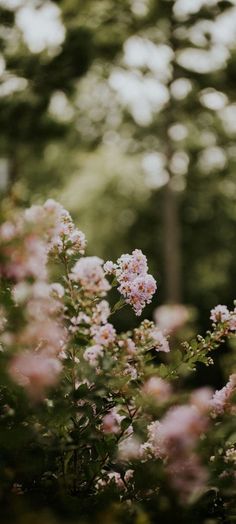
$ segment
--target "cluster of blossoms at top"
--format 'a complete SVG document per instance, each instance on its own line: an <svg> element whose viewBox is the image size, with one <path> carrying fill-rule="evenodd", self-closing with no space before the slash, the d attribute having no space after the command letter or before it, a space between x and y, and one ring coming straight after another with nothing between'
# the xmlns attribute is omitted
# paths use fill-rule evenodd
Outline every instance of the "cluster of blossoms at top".
<svg viewBox="0 0 236 524"><path fill-rule="evenodd" d="M114 263L110 261L106 262L104 266L105 273L114 275L119 285L118 290L124 298L126 302L131 305L138 316L141 315L142 311L146 304L150 303L156 290L156 282L152 275L148 274L147 259L140 250L136 249L131 254L124 254Z"/></svg>
<svg viewBox="0 0 236 524"><path fill-rule="evenodd" d="M62 254L70 256L76 254L83 254L86 246L85 234L75 227L69 213L58 203L52 199L48 199L44 205L33 205L22 214L18 214L11 220L4 222L0 228L1 253L0 268L0 274L8 278L12 278L19 281L27 277L44 280L47 278L47 271L46 266L48 253L52 253L58 255Z"/></svg>
<svg viewBox="0 0 236 524"><path fill-rule="evenodd" d="M69 256L75 254L84 254L86 243L85 234L77 228L76 228L68 211L63 208L59 203L52 199L48 199L43 206L34 205L25 212L25 217L28 222L36 224L44 222L47 228L48 251L57 254L65 253Z"/></svg>
<svg viewBox="0 0 236 524"><path fill-rule="evenodd" d="M11 221L13 222L7 221L0 226L0 242L1 248L0 271L0 276L12 279L17 282L27 278L35 278L43 280L47 277L46 262L47 264L47 255L45 243L41 237L36 232L31 229L27 229L27 225L21 216L17 216Z"/></svg>
<svg viewBox="0 0 236 524"><path fill-rule="evenodd" d="M103 265L104 261L95 255L90 257L85 257L78 260L74 266L71 271L71 279L75 282L79 284L81 288L83 293L88 296L104 296L111 287L108 281L105 277L103 269Z"/></svg>
<svg viewBox="0 0 236 524"><path fill-rule="evenodd" d="M65 329L63 317L64 307L62 300L65 290L60 283L50 284L47 264L48 257L57 236L58 253L60 249L59 236L63 242L67 242L63 248L66 253L68 246L75 248L82 249L84 242L82 235L78 241L78 235L73 237L72 233L76 231L69 215L60 205L53 201L49 200L42 206L33 206L23 213L19 213L10 221L5 222L0 228L1 248L1 257L0 270L1 276L11 282L11 291L12 299L18 309L24 311L24 316L17 330L9 331L7 326L1 337L2 347L10 351L17 348L9 366L9 372L14 381L23 386L34 400L43 398L46 388L53 385L57 382L62 369L61 356L66 343L67 334ZM63 228L63 224L67 224L69 229Z"/></svg>

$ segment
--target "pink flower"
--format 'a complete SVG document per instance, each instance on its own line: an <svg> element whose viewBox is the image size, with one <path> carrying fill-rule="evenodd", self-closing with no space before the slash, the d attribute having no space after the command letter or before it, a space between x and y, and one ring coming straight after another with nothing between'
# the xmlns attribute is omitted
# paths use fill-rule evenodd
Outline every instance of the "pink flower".
<svg viewBox="0 0 236 524"><path fill-rule="evenodd" d="M147 455L152 454L157 458L164 458L166 451L165 438L162 432L162 426L161 422L157 421L155 421L148 425L148 441L144 444L141 447L142 455Z"/></svg>
<svg viewBox="0 0 236 524"><path fill-rule="evenodd" d="M114 482L119 489L124 489L125 487L124 483L121 477L120 473L113 471L114 472L109 472L108 475L109 482Z"/></svg>
<svg viewBox="0 0 236 524"><path fill-rule="evenodd" d="M69 256L77 253L84 254L86 243L86 239L84 233L77 228L76 228L68 211L64 209L61 205L52 199L48 199L45 203L43 207L45 218L49 223L50 228L49 229L48 239L50 252L61 253L65 250Z"/></svg>
<svg viewBox="0 0 236 524"><path fill-rule="evenodd" d="M104 261L98 257L94 256L92 257L86 257L79 259L72 269L71 278L76 282L82 287L85 294L90 295L97 295L104 296L110 288L110 286L106 278L102 266Z"/></svg>
<svg viewBox="0 0 236 524"><path fill-rule="evenodd" d="M93 308L92 315L92 322L97 325L102 324L106 324L107 322L107 320L110 315L110 308L109 303L105 300L101 300L100 302L96 304L97 305Z"/></svg>
<svg viewBox="0 0 236 524"><path fill-rule="evenodd" d="M137 349L134 342L131 338L126 338L128 339L119 339L117 343L119 348L124 350L127 354L129 360L131 359L132 361L132 357L137 354Z"/></svg>
<svg viewBox="0 0 236 524"><path fill-rule="evenodd" d="M210 318L213 322L217 323L218 322L224 322L230 319L230 313L226 305L218 305L213 309L212 308Z"/></svg>
<svg viewBox="0 0 236 524"><path fill-rule="evenodd" d="M191 404L197 407L198 410L202 413L207 413L210 409L213 392L211 388L209 387L203 387L194 391L191 396Z"/></svg>
<svg viewBox="0 0 236 524"><path fill-rule="evenodd" d="M120 430L120 424L124 417L119 415L116 410L117 409L113 408L103 417L102 421L101 430L106 434L116 434L121 431Z"/></svg>
<svg viewBox="0 0 236 524"><path fill-rule="evenodd" d="M137 349L135 344L133 340L131 338L127 338L125 342L125 348L128 354L131 356L135 355L137 353Z"/></svg>
<svg viewBox="0 0 236 524"><path fill-rule="evenodd" d="M194 446L197 439L206 429L207 425L207 420L205 416L203 416L195 406L182 405L180 406L172 407L163 418L161 422L161 433L165 443L167 454L173 453L173 451L191 448Z"/></svg>
<svg viewBox="0 0 236 524"><path fill-rule="evenodd" d="M5 270L5 273L8 278L12 278L17 281L30 277L37 279L45 280L47 277L47 272L46 268L47 258L46 244L36 235L31 234L26 236L22 242L18 245L10 246L4 251L7 258L7 262Z"/></svg>
<svg viewBox="0 0 236 524"><path fill-rule="evenodd" d="M170 350L169 344L166 338L163 334L158 328L155 328L150 331L150 336L152 340L153 344L155 350L159 352L160 351L168 353Z"/></svg>
<svg viewBox="0 0 236 524"><path fill-rule="evenodd" d="M193 495L199 495L203 493L207 483L208 477L208 473L206 469L202 466L196 453L191 453L173 457L173 461L172 459L167 466L166 470L169 477L170 483L174 489L178 491L182 503L186 503Z"/></svg>
<svg viewBox="0 0 236 524"><path fill-rule="evenodd" d="M118 455L120 460L125 461L134 460L140 457L140 441L135 437L131 435L127 438L123 439L119 444L118 451Z"/></svg>
<svg viewBox="0 0 236 524"><path fill-rule="evenodd" d="M172 392L170 384L161 378L159 377L152 377L147 380L147 381L143 386L142 390L146 395L150 396L154 399L159 403L162 403L168 401Z"/></svg>
<svg viewBox="0 0 236 524"><path fill-rule="evenodd" d="M128 482L132 481L134 475L134 471L133 469L129 469L125 472L124 479L125 483L130 483Z"/></svg>
<svg viewBox="0 0 236 524"><path fill-rule="evenodd" d="M79 326L81 324L88 324L88 326L91 322L91 320L89 316L85 313L81 311L75 318L75 316L71 318L71 324L74 326ZM78 329L74 328L76 329L71 331L75 331Z"/></svg>
<svg viewBox="0 0 236 524"><path fill-rule="evenodd" d="M129 375L130 376L130 380L136 380L138 378L138 374L137 370L134 365L127 363L124 369L124 374L125 376Z"/></svg>
<svg viewBox="0 0 236 524"><path fill-rule="evenodd" d="M214 415L222 414L230 405L230 401L231 397L236 390L236 374L232 374L229 379L228 383L220 390L217 390L214 394L210 404Z"/></svg>
<svg viewBox="0 0 236 524"><path fill-rule="evenodd" d="M63 326L53 319L49 317L45 318L42 313L38 319L32 320L28 323L24 329L19 335L19 341L22 345L29 346L39 346L39 344L41 348L47 349L47 352L54 355L59 353L62 349L66 339L66 335ZM39 311L40 314L40 308Z"/></svg>
<svg viewBox="0 0 236 524"><path fill-rule="evenodd" d="M231 312L231 317L229 322L229 326L230 330L234 332L235 330L236 332L236 307L232 313Z"/></svg>
<svg viewBox="0 0 236 524"><path fill-rule="evenodd" d="M20 281L22 282L18 282L12 289L12 296L16 304L18 305L25 302L29 297L31 293L32 289L32 286L26 282L24 281Z"/></svg>
<svg viewBox="0 0 236 524"><path fill-rule="evenodd" d="M131 255L125 254L120 257L115 265L109 261L105 264L104 269L106 273L115 275L119 285L118 290L125 299L126 302L132 306L137 316L141 315L143 308L151 302L152 297L156 290L156 281L148 272L147 259L140 250L136 249L132 253Z"/></svg>
<svg viewBox="0 0 236 524"><path fill-rule="evenodd" d="M49 355L45 352L36 352L24 351L14 357L9 366L9 373L12 379L18 384L24 387L32 398L38 400L42 398L47 387L52 386L58 381L58 378L62 368L60 361L56 358Z"/></svg>
<svg viewBox="0 0 236 524"><path fill-rule="evenodd" d="M138 276L133 280L131 282L127 281L122 282L118 289L125 298L127 303L132 306L137 316L140 316L145 305L150 303L153 295L156 290L156 283L153 277L149 274L142 276Z"/></svg>
<svg viewBox="0 0 236 524"><path fill-rule="evenodd" d="M55 296L61 299L64 295L65 294L65 290L63 286L59 283L53 283L50 285L50 289Z"/></svg>
<svg viewBox="0 0 236 524"><path fill-rule="evenodd" d="M30 208L26 209L24 213L24 217L27 223L28 222L33 223L33 224L36 223L36 224L44 221L45 217L45 211L43 206L39 205L32 205Z"/></svg>
<svg viewBox="0 0 236 524"><path fill-rule="evenodd" d="M95 343L106 347L110 346L115 341L116 337L116 332L112 324L108 323L104 325L99 327L94 326L94 336L93 336Z"/></svg>
<svg viewBox="0 0 236 524"><path fill-rule="evenodd" d="M116 276L123 279L127 274L128 280L133 280L136 276L141 275L146 275L148 270L147 261L146 257L141 250L135 249L131 255L127 254L122 255L117 261L116 268Z"/></svg>
<svg viewBox="0 0 236 524"><path fill-rule="evenodd" d="M189 317L189 312L186 306L179 304L169 304L158 307L155 311L154 314L155 321L160 329L166 333L171 333L175 332L180 328L188 321Z"/></svg>
<svg viewBox="0 0 236 524"><path fill-rule="evenodd" d="M98 365L99 359L99 358L103 356L103 350L101 346L97 344L96 344L86 349L83 355L84 359L93 367L95 367Z"/></svg>
<svg viewBox="0 0 236 524"><path fill-rule="evenodd" d="M9 221L7 221L2 224L0 228L0 237L2 241L8 242L15 238L16 237L18 233L18 229L16 225L13 223Z"/></svg>
<svg viewBox="0 0 236 524"><path fill-rule="evenodd" d="M115 268L115 266L113 262L112 261L108 261L104 264L103 268L106 275L107 274L109 275L113 273Z"/></svg>

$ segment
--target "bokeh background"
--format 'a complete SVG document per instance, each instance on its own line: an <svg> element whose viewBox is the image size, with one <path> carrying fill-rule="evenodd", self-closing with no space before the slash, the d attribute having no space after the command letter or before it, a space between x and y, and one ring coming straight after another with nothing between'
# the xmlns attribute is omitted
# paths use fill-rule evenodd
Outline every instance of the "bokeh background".
<svg viewBox="0 0 236 524"><path fill-rule="evenodd" d="M158 280L158 291L154 304L144 313L150 317L157 306L174 303L190 305L196 329L202 332L209 326L209 309L220 302L232 306L235 295L236 265L236 174L236 101L234 97L236 78L236 4L234 0L53 0L0 0L0 75L0 189L2 202L11 201L20 206L39 203L50 197L58 199L71 213L79 227L86 233L88 240L88 253L111 259L138 246L147 255L151 271ZM117 322L122 329L135 324L134 314L120 313Z"/></svg>

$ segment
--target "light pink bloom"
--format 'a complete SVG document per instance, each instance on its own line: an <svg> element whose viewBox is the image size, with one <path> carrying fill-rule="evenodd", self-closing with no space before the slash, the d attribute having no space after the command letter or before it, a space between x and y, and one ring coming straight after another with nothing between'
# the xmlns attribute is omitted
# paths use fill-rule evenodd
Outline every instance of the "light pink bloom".
<svg viewBox="0 0 236 524"><path fill-rule="evenodd" d="M218 305L213 309L212 308L210 318L213 322L217 323L218 322L224 322L230 319L230 313L226 305Z"/></svg>
<svg viewBox="0 0 236 524"><path fill-rule="evenodd" d="M129 375L131 380L136 380L138 378L138 374L137 370L134 365L132 365L129 363L127 363L124 369L124 376Z"/></svg>
<svg viewBox="0 0 236 524"><path fill-rule="evenodd" d="M165 441L167 449L168 450L173 447L178 449L192 447L196 441L196 439L207 429L207 420L199 411L195 406L182 405L180 406L172 407L167 413L162 420L162 435Z"/></svg>
<svg viewBox="0 0 236 524"><path fill-rule="evenodd" d="M79 326L81 324L90 324L91 322L91 320L89 316L83 312L81 311L75 318L75 316L71 318L71 323L75 326Z"/></svg>
<svg viewBox="0 0 236 524"><path fill-rule="evenodd" d="M94 326L94 329L91 331L95 333L94 334L93 337L96 344L107 347L111 345L115 341L116 337L116 332L112 324L108 323L99 327Z"/></svg>
<svg viewBox="0 0 236 524"><path fill-rule="evenodd" d="M110 308L109 303L105 300L101 300L100 302L96 304L92 311L92 322L97 325L104 324L108 323L107 322L107 320L110 315Z"/></svg>
<svg viewBox="0 0 236 524"><path fill-rule="evenodd" d="M186 306L179 304L167 304L169 305L164 305L157 308L154 313L154 318L156 323L160 329L166 333L174 333L184 325L189 319L189 312Z"/></svg>
<svg viewBox="0 0 236 524"><path fill-rule="evenodd" d="M4 330L7 323L6 313L3 307L1 305L0 308L0 333Z"/></svg>
<svg viewBox="0 0 236 524"><path fill-rule="evenodd" d="M11 362L9 368L9 374L14 381L25 388L33 399L41 399L44 395L46 388L54 385L57 381L62 368L61 362L56 358L49 355L45 352L38 352L24 351L15 356Z"/></svg>
<svg viewBox="0 0 236 524"><path fill-rule="evenodd" d="M233 312L232 311L229 323L229 327L232 332L236 331L236 307Z"/></svg>
<svg viewBox="0 0 236 524"><path fill-rule="evenodd" d="M115 268L115 264L111 261L107 261L104 265L103 267L105 274L111 274L113 273Z"/></svg>
<svg viewBox="0 0 236 524"><path fill-rule="evenodd" d="M98 257L94 256L92 257L85 257L77 261L75 265L72 269L71 278L76 282L83 288L83 292L88 295L97 295L104 296L110 288L110 286L106 278L102 266L104 261Z"/></svg>
<svg viewBox="0 0 236 524"><path fill-rule="evenodd" d="M159 352L159 351L166 352L166 353L170 351L170 349L168 341L161 331L157 328L155 328L150 331L150 336L153 342L154 349Z"/></svg>
<svg viewBox="0 0 236 524"><path fill-rule="evenodd" d="M170 461L166 468L170 483L175 490L179 493L180 499L183 503L187 503L191 497L201 495L204 491L206 487L208 478L208 473L206 469L202 466L196 453L190 453L192 454L177 455Z"/></svg>
<svg viewBox="0 0 236 524"><path fill-rule="evenodd" d="M42 205L32 205L30 208L26 209L24 213L24 217L27 222L36 223L36 224L44 221L45 217L45 211Z"/></svg>
<svg viewBox="0 0 236 524"><path fill-rule="evenodd" d="M213 390L209 387L203 387L193 391L193 392L191 396L191 404L195 406L202 413L207 413L210 409L213 392Z"/></svg>
<svg viewBox="0 0 236 524"><path fill-rule="evenodd" d="M140 249L136 249L130 254L125 254L120 257L117 261L116 268L117 268L116 272L116 276L120 276L122 280L127 275L129 280L131 281L139 275L146 275L148 270L146 255L145 257Z"/></svg>
<svg viewBox="0 0 236 524"><path fill-rule="evenodd" d="M46 349L48 353L56 355L62 350L65 343L66 338L66 334L63 325L60 324L55 320L49 317L45 318L43 314L40 317L34 320L32 319L25 327L19 335L18 339L21 344L30 347L38 347Z"/></svg>
<svg viewBox="0 0 236 524"><path fill-rule="evenodd" d="M119 284L118 290L125 299L126 302L131 305L138 316L141 314L144 307L151 302L152 297L156 290L156 281L148 272L147 259L140 250L136 249L131 254L125 254L120 257L115 265L109 261L104 265L105 271L109 274L114 274Z"/></svg>
<svg viewBox="0 0 236 524"><path fill-rule="evenodd" d="M125 461L134 460L140 457L140 442L137 438L133 436L129 436L129 437L124 439L119 443L118 450L118 455L120 460Z"/></svg>
<svg viewBox="0 0 236 524"><path fill-rule="evenodd" d="M49 245L49 251L59 253L66 251L68 255L78 254L76 253L84 254L86 243L86 239L84 233L77 228L76 228L68 211L64 209L61 205L52 199L48 199L45 203L43 207L45 213L45 217L49 223L50 228L49 229L48 239Z"/></svg>
<svg viewBox="0 0 236 524"><path fill-rule="evenodd" d="M25 302L26 299L29 298L30 294L32 291L32 286L26 282L24 281L20 282L18 282L12 289L12 296L16 304L20 304L24 302Z"/></svg>
<svg viewBox="0 0 236 524"><path fill-rule="evenodd" d="M125 342L125 347L127 352L130 356L134 356L137 352L137 350L136 346L134 342L131 338L127 338Z"/></svg>
<svg viewBox="0 0 236 524"><path fill-rule="evenodd" d="M137 276L134 280L130 281L126 281L122 282L118 288L120 292L125 298L126 302L132 306L137 316L140 316L145 305L150 303L153 295L156 290L156 283L153 277L149 274L142 276Z"/></svg>
<svg viewBox="0 0 236 524"><path fill-rule="evenodd" d="M8 260L4 271L7 277L19 281L29 277L44 280L47 278L47 272L46 268L47 258L46 245L37 235L30 235L26 236L20 245L10 246L4 250Z"/></svg>
<svg viewBox="0 0 236 524"><path fill-rule="evenodd" d="M120 473L113 471L114 472L109 472L108 475L109 482L115 482L116 486L120 489L124 489L125 487L124 483L121 477Z"/></svg>
<svg viewBox="0 0 236 524"><path fill-rule="evenodd" d="M0 237L2 241L9 242L17 236L18 232L17 226L13 223L9 221L7 221L2 224L0 228Z"/></svg>
<svg viewBox="0 0 236 524"><path fill-rule="evenodd" d="M44 208L48 213L48 214L52 213L50 214L60 215L62 209L63 209L61 205L53 199L47 199L47 200L44 204Z"/></svg>
<svg viewBox="0 0 236 524"><path fill-rule="evenodd" d="M132 481L134 475L134 471L133 469L129 469L125 472L124 479L125 483L130 483L128 482Z"/></svg>
<svg viewBox="0 0 236 524"><path fill-rule="evenodd" d="M106 434L116 434L120 432L120 424L124 417L118 414L115 408L113 408L103 417L102 421L101 430Z"/></svg>
<svg viewBox="0 0 236 524"><path fill-rule="evenodd" d="M59 298L63 298L64 294L65 294L65 290L63 286L59 283L52 283L50 286L50 288L53 294L54 294Z"/></svg>
<svg viewBox="0 0 236 524"><path fill-rule="evenodd" d="M162 423L158 421L155 421L148 425L148 441L144 444L141 447L141 451L143 456L147 455L152 454L157 458L164 458L164 457L166 453L166 448L165 437L163 434L162 427Z"/></svg>
<svg viewBox="0 0 236 524"><path fill-rule="evenodd" d="M99 358L103 356L103 350L101 346L96 344L86 349L83 355L84 359L93 367L95 367L98 365L99 359Z"/></svg>
<svg viewBox="0 0 236 524"><path fill-rule="evenodd" d="M225 456L224 458L225 462L233 462L235 465L236 467L236 448L234 445L226 450Z"/></svg>
<svg viewBox="0 0 236 524"><path fill-rule="evenodd" d="M170 384L161 378L159 377L152 377L147 380L147 381L143 386L142 390L146 395L150 396L154 399L159 403L165 402L169 400L172 390Z"/></svg>
<svg viewBox="0 0 236 524"><path fill-rule="evenodd" d="M216 391L214 394L212 399L210 403L211 404L211 408L214 415L222 414L229 406L230 408L230 401L231 397L236 390L236 374L232 374L229 379L228 383L221 389Z"/></svg>

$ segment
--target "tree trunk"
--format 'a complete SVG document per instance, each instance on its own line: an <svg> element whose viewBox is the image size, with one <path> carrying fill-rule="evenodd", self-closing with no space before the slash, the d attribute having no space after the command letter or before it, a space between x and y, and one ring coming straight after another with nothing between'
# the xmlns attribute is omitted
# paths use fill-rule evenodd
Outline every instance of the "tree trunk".
<svg viewBox="0 0 236 524"><path fill-rule="evenodd" d="M163 243L164 259L165 283L165 302L170 303L181 303L182 299L181 259L181 238L178 208L178 195L171 187L171 183L168 183L164 190L163 211L163 219L164 239Z"/></svg>

